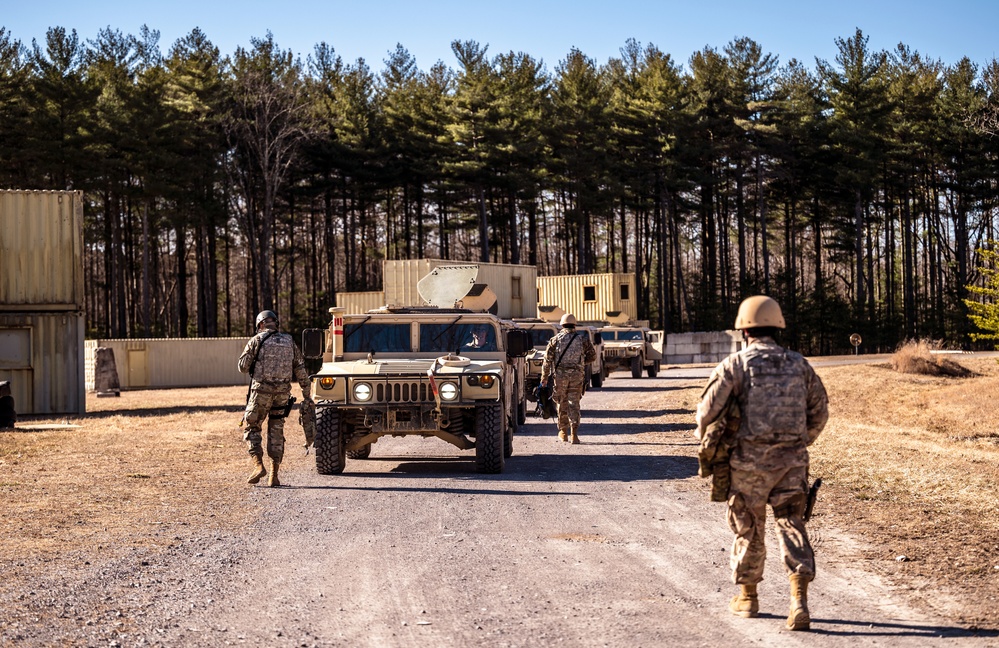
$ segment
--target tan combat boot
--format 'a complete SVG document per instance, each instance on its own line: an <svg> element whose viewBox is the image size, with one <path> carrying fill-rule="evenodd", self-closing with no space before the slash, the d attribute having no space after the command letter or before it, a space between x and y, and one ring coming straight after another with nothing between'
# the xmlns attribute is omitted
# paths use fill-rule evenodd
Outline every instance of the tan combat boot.
<svg viewBox="0 0 999 648"><path fill-rule="evenodd" d="M576 428L571 428L571 441L569 441L573 444L578 444L580 443Z"/></svg>
<svg viewBox="0 0 999 648"><path fill-rule="evenodd" d="M757 584L744 584L740 586L740 594L732 598L729 605L731 613L744 618L754 618L758 616L759 608L757 589Z"/></svg>
<svg viewBox="0 0 999 648"><path fill-rule="evenodd" d="M252 459L253 471L247 480L247 483L252 484L258 483L261 478L265 476L267 472L264 466L260 455L252 455Z"/></svg>
<svg viewBox="0 0 999 648"><path fill-rule="evenodd" d="M568 441L568 437L566 432L564 430L560 430L558 434L559 441L564 442Z"/></svg>
<svg viewBox="0 0 999 648"><path fill-rule="evenodd" d="M272 462L272 470L269 477L268 484L269 487L277 487L281 486L278 476L280 462L276 460Z"/></svg>
<svg viewBox="0 0 999 648"><path fill-rule="evenodd" d="M810 617L807 605L807 588L809 580L806 576L799 574L791 574L789 578L791 591L790 610L788 618L786 623L786 627L791 630L810 630Z"/></svg>

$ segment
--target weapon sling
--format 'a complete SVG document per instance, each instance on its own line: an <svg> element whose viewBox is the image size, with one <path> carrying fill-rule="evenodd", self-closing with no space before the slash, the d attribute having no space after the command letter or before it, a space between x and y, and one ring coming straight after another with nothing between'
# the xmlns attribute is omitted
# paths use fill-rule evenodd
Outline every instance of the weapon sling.
<svg viewBox="0 0 999 648"><path fill-rule="evenodd" d="M569 348L570 348L575 340L579 334L578 332L574 332L569 342L563 351L560 355L558 360L552 370L553 375L557 369Z"/></svg>

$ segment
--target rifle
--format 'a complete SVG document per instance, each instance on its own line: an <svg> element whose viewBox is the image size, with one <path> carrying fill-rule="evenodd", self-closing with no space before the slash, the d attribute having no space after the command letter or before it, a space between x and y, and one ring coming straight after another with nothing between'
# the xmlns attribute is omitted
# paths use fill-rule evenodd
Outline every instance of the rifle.
<svg viewBox="0 0 999 648"><path fill-rule="evenodd" d="M261 338L253 359L250 365L249 370L250 381L248 387L246 398L246 406L248 406L252 391L253 376L256 364L261 350L266 339L277 331L268 330ZM242 427L245 422L246 413L246 409L244 405L244 413L242 418L237 427Z"/></svg>
<svg viewBox="0 0 999 648"><path fill-rule="evenodd" d="M817 478L812 484L809 489L807 497L806 504L803 516L804 521L808 521L812 515L814 506L817 499L817 493L822 483L822 478Z"/></svg>

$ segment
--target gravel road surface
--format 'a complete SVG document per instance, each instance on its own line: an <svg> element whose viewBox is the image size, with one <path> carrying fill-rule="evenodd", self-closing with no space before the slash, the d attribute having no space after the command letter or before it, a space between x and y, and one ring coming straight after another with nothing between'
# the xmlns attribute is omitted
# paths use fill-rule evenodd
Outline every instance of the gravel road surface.
<svg viewBox="0 0 999 648"><path fill-rule="evenodd" d="M144 556L142 550L84 580L60 578L58 566L23 599L63 606L67 618L92 618L94 622L47 630L23 624L2 637L14 645L313 646L777 646L921 646L932 645L997 646L997 635L976 633L926 614L917 604L864 569L859 542L816 518L810 526L820 572L810 591L813 632L796 634L783 629L788 589L772 532L768 536L767 579L760 585L761 615L756 620L730 616L726 604L736 589L729 580L728 553L731 537L724 521L724 505L708 502L708 483L697 476L690 386L704 380L666 372L656 379L632 379L617 373L585 396L581 445L558 443L554 423L530 417L516 438L515 451L502 475L477 475L473 456L436 439L384 439L375 444L369 460L350 460L342 476L318 476L310 457L290 449L280 489L246 486L244 505L259 512L236 534L203 533Z"/></svg>

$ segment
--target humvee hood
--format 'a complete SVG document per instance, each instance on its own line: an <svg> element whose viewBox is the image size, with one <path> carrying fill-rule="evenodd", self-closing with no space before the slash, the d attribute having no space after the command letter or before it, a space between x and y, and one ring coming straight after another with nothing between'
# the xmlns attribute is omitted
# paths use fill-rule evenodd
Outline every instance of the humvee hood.
<svg viewBox="0 0 999 648"><path fill-rule="evenodd" d="M434 375L453 375L467 373L500 372L504 362L496 360L469 360L468 364L460 365L442 364L433 359L396 359L380 361L376 358L370 364L367 360L347 361L340 362L331 368L331 373L338 373L346 375L410 375L417 374L424 375L433 367Z"/></svg>

